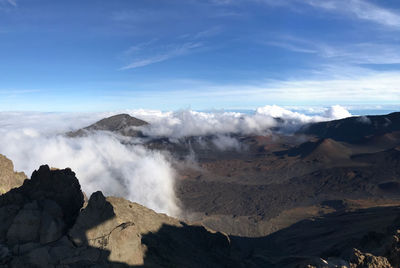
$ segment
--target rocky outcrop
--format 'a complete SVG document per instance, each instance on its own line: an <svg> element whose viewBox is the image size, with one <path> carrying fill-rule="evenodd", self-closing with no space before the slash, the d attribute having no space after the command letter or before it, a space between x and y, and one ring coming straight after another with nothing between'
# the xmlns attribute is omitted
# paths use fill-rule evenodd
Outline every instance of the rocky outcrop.
<svg viewBox="0 0 400 268"><path fill-rule="evenodd" d="M60 170L50 170L48 166L42 166L40 169L34 172L30 180L25 180L21 187L13 189L5 194L0 196L0 249L1 253L0 263L8 263L14 267L23 266L28 264L45 268L49 261L49 244L56 243L61 240L67 229L72 226L83 204L83 197L79 183L74 174L70 169Z"/></svg>
<svg viewBox="0 0 400 268"><path fill-rule="evenodd" d="M0 154L0 195L5 193L14 188L21 186L23 182L27 177L23 172L15 172L14 169L13 162L6 157Z"/></svg>
<svg viewBox="0 0 400 268"><path fill-rule="evenodd" d="M70 169L54 170L42 165L21 187L13 189L0 197L0 267L56 267L115 267L146 266L162 267L166 266L181 267L209 267L234 266L238 264L231 255L229 237L221 233L212 232L201 226L192 226L164 214L159 214L138 204L116 197L104 197L101 192L93 193L84 209L84 197L75 174Z"/></svg>
<svg viewBox="0 0 400 268"><path fill-rule="evenodd" d="M375 256L369 253L364 253L357 249L353 249L352 253L349 260L350 262L350 268L391 268L393 267L385 257L379 256Z"/></svg>

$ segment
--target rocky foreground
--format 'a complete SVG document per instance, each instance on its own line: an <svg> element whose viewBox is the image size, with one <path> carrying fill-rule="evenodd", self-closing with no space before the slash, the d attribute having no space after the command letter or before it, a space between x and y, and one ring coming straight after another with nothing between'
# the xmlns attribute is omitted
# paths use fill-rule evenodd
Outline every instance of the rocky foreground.
<svg viewBox="0 0 400 268"><path fill-rule="evenodd" d="M230 236L210 230L198 225L193 225L154 211L121 198L103 196L101 192L94 193L86 203L78 180L70 169L54 170L42 165L37 171L33 172L31 179L25 180L22 185L0 196L0 267L350 267L354 268L369 267L400 267L400 209L396 207L383 207L346 213L334 213L322 218L300 222L266 237L252 238Z"/></svg>
<svg viewBox="0 0 400 268"><path fill-rule="evenodd" d="M149 209L121 198L106 197L100 192L93 193L86 205L80 185L71 169L52 170L47 166L41 166L22 186L0 196L0 263L5 267L115 267L141 266L162 267L169 266L178 267L233 266L237 264L230 256L230 245L228 236L218 233L213 233L200 226L191 226L163 214L158 214Z"/></svg>

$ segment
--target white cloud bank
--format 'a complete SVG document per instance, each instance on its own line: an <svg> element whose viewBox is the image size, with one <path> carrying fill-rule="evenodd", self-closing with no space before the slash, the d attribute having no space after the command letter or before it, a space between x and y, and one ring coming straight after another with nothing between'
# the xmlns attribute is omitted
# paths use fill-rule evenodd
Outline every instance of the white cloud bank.
<svg viewBox="0 0 400 268"><path fill-rule="evenodd" d="M321 110L319 115L307 115L289 110L276 105L269 105L257 108L253 114L245 114L237 112L219 112L214 113L200 112L189 110L183 110L175 112L167 112L143 110L128 111L133 116L148 121L150 125L142 129L145 135L156 137L159 136L173 138L180 138L190 136L241 134L267 134L272 127L280 127L288 130L292 130L306 123L339 119L351 116L351 114L344 108L338 105L327 108ZM275 118L283 119L283 122L276 121Z"/></svg>
<svg viewBox="0 0 400 268"><path fill-rule="evenodd" d="M88 194L98 190L102 191L107 195L121 196L144 205L157 211L176 216L179 212L174 192L174 170L167 159L162 153L148 150L140 146L127 146L122 144L116 136L103 133L94 134L88 137L71 138L58 134L69 129L74 122L81 126L88 119L77 116L76 118L69 117L70 121L63 121L67 116L63 114L57 116L53 114L32 115L25 113L0 113L0 153L13 160L16 170L24 171L28 176L42 164L47 164L52 167L62 168L69 167L76 173L84 191ZM93 114L92 119L98 120L99 114Z"/></svg>
<svg viewBox="0 0 400 268"><path fill-rule="evenodd" d="M172 215L179 215L179 210L174 192L175 172L168 158L161 152L149 150L141 145L125 145L121 143L121 137L103 132L93 133L89 137L69 138L61 133L86 126L100 119L118 113L99 113L87 114L0 112L0 152L13 160L16 169L25 172L28 176L42 164L47 164L52 167L62 168L69 167L75 171L84 191L88 194L98 190L102 191L107 195L121 196L149 207L159 212L163 212ZM240 150L240 143L229 135L233 133L240 134L266 134L270 128L278 126L274 117L283 118L288 126L297 125L310 122L334 119L350 116L349 112L339 105L323 110L321 115L310 116L295 112L273 105L258 108L253 114L246 114L230 112L218 113L206 113L187 110L175 112L167 112L143 110L129 111L131 115L147 121L151 123L150 127L144 129L145 134L156 137L165 136L176 140L186 136L216 135L212 142L218 150L230 149Z"/></svg>

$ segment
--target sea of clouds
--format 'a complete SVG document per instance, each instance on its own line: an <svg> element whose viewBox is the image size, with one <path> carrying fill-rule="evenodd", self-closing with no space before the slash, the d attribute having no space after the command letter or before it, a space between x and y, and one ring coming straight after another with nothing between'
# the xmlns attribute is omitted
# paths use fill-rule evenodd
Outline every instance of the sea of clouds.
<svg viewBox="0 0 400 268"><path fill-rule="evenodd" d="M107 195L120 196L139 203L157 211L176 216L179 216L179 206L174 191L176 173L171 164L172 160L170 155L164 152L150 150L138 142L128 145L120 141L125 139L115 134L100 132L95 132L85 137L70 138L64 133L87 126L103 118L123 112L148 122L149 126L142 127L143 133L150 137L167 137L176 142L183 137L211 135L215 137L212 142L218 150L233 149L240 150L240 143L230 134L264 134L269 133L271 128L278 127L291 131L306 123L343 118L351 115L346 109L340 106L334 106L321 110L320 114L310 115L292 111L274 105L261 107L250 114L246 114L235 112L198 112L190 110L183 110L171 112L166 112L151 110L136 110L96 113L58 113L0 112L0 154L5 155L13 161L16 170L25 172L28 176L42 164L47 164L51 167L63 168L70 167L76 174L85 192L89 195L95 191L100 190ZM273 118L283 119L278 121Z"/></svg>

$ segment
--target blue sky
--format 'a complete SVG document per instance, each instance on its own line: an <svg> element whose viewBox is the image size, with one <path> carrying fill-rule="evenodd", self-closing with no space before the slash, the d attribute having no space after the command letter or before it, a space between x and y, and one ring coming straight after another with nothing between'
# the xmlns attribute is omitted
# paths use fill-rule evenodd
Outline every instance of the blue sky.
<svg viewBox="0 0 400 268"><path fill-rule="evenodd" d="M201 109L249 109L269 104L285 106L327 106L337 104L352 107L400 107L400 5L399 1L347 0L211 0L137 0L89 1L19 0L0 0L0 110L71 111L99 111L142 108L167 110L184 108Z"/></svg>

